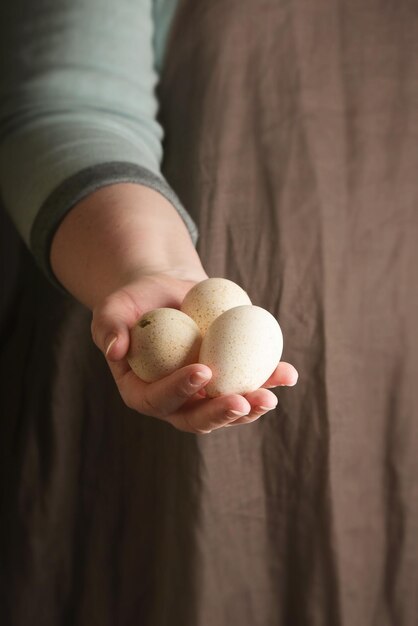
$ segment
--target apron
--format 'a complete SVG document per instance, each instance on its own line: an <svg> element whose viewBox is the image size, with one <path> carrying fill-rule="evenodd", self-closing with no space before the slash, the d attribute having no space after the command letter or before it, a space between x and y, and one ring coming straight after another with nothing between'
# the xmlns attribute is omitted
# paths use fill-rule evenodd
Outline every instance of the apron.
<svg viewBox="0 0 418 626"><path fill-rule="evenodd" d="M164 174L200 227L199 252L208 275L229 277L247 290L253 302L267 309L280 321L285 343L283 359L295 364L301 376L295 389L278 388L279 407L251 426L216 431L208 436L191 436L125 408L102 356L90 339L90 313L47 283L3 216L7 262L1 332L2 583L5 623L20 626L239 626L415 626L418 613L418 294L418 11L414 0L349 2L290 0L215 0L200 2L181 0L171 31L159 88L160 115L165 131Z"/></svg>

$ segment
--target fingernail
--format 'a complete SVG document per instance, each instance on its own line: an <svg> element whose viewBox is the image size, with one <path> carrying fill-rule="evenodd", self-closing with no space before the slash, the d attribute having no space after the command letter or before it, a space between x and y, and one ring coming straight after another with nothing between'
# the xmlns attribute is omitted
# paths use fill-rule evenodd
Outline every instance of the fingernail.
<svg viewBox="0 0 418 626"><path fill-rule="evenodd" d="M107 346L105 350L105 357L107 357L109 352L111 348L117 340L118 337L116 335L112 334L113 335L110 335L107 341Z"/></svg>
<svg viewBox="0 0 418 626"><path fill-rule="evenodd" d="M201 372L196 372L191 375L189 381L190 379L190 384L193 386L201 386L202 384L210 379L210 375L209 375L205 372L199 371Z"/></svg>
<svg viewBox="0 0 418 626"><path fill-rule="evenodd" d="M291 386L293 385L283 384L276 384L272 385L269 385L265 388L270 389L276 388L282 386Z"/></svg>
<svg viewBox="0 0 418 626"><path fill-rule="evenodd" d="M228 410L225 415L229 419L235 419L246 416L248 413L232 410Z"/></svg>
<svg viewBox="0 0 418 626"><path fill-rule="evenodd" d="M259 406L255 407L255 411L259 412L260 411L265 412L273 410L275 407L276 409L277 404L274 406L269 407L263 406Z"/></svg>

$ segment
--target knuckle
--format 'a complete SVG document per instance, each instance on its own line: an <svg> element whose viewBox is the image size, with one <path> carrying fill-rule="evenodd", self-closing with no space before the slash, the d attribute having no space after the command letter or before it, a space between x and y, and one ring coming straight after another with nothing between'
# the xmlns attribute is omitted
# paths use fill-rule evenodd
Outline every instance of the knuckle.
<svg viewBox="0 0 418 626"><path fill-rule="evenodd" d="M123 399L125 404L126 405L128 409L132 410L136 410L136 407L132 401L125 399Z"/></svg>
<svg viewBox="0 0 418 626"><path fill-rule="evenodd" d="M105 315L115 307L115 303L117 303L117 294L113 293L108 295L107 295L100 303L97 309L99 315Z"/></svg>
<svg viewBox="0 0 418 626"><path fill-rule="evenodd" d="M102 304L96 306L93 311L93 321L97 324L99 324L102 320L106 313L108 306L105 302L100 303Z"/></svg>
<svg viewBox="0 0 418 626"><path fill-rule="evenodd" d="M184 417L185 424L187 425L186 432L190 432L190 433L199 435L210 434L212 431L211 427L207 428L201 427L193 425L187 417Z"/></svg>
<svg viewBox="0 0 418 626"><path fill-rule="evenodd" d="M207 430L195 427L189 424L189 423L186 419L184 423L178 423L174 420L173 420L168 417L164 420L172 426L178 431L190 434L197 435L203 435L208 434L212 432L211 430Z"/></svg>
<svg viewBox="0 0 418 626"><path fill-rule="evenodd" d="M152 416L165 417L166 415L162 409L157 407L154 402L149 396L145 395L142 400L141 412L147 415Z"/></svg>
<svg viewBox="0 0 418 626"><path fill-rule="evenodd" d="M96 345L98 345L98 340L97 325L97 321L93 313L93 317L91 321L90 328L91 333L93 340Z"/></svg>
<svg viewBox="0 0 418 626"><path fill-rule="evenodd" d="M103 340L106 333L106 327L108 324L108 320L103 312L94 312L90 326L91 330L92 337L96 345L100 348L103 348L100 344L103 337Z"/></svg>
<svg viewBox="0 0 418 626"><path fill-rule="evenodd" d="M213 431L210 429L206 429L194 427L192 430L188 431L189 432L196 435L206 435L211 433Z"/></svg>
<svg viewBox="0 0 418 626"><path fill-rule="evenodd" d="M187 400L191 395L193 395L194 391L184 384L182 384L176 388L174 393L175 393L176 398L183 401Z"/></svg>
<svg viewBox="0 0 418 626"><path fill-rule="evenodd" d="M121 398L126 406L130 409L133 410L138 410L137 405L137 404L133 399L130 394L126 392L121 384L117 383L118 390L120 394Z"/></svg>
<svg viewBox="0 0 418 626"><path fill-rule="evenodd" d="M240 419L240 423L245 424L249 424L253 422L258 420L261 416L261 414L259 413L250 413L249 415L245 417Z"/></svg>

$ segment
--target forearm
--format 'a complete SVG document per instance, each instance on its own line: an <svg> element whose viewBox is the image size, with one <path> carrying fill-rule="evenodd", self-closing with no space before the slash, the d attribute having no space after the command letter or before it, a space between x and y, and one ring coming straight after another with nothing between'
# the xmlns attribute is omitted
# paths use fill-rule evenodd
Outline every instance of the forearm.
<svg viewBox="0 0 418 626"><path fill-rule="evenodd" d="M112 185L131 183L150 187L163 196L179 211L193 237L196 233L194 224L160 173L162 128L157 120L158 103L155 92L158 77L155 70L154 41L157 26L154 22L153 0L121 0L117 2L56 0L52 3L48 0L20 0L16 3L0 3L0 56L2 63L0 86L0 184L3 202L22 237L45 273L51 278L50 245L59 224L72 224L79 204L91 208L95 191ZM98 223L99 215L94 215L93 228ZM62 220L69 210L72 218ZM158 206L166 205L159 196ZM107 203L100 202L100 212ZM114 231L116 223L108 221ZM119 216L122 208L116 202Z"/></svg>
<svg viewBox="0 0 418 626"><path fill-rule="evenodd" d="M139 277L147 274L162 273L198 281L206 277L201 263L184 222L172 205L158 192L140 185L124 183L105 187L90 195L72 209L57 229L51 246L51 264L57 280L81 302L92 309L108 295Z"/></svg>

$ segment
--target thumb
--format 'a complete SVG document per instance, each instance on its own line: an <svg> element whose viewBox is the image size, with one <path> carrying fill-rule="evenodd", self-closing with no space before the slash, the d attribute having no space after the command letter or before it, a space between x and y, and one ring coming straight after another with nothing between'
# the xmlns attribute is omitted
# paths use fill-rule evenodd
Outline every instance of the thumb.
<svg viewBox="0 0 418 626"><path fill-rule="evenodd" d="M93 339L98 348L102 351L106 358L111 361L118 361L124 358L128 352L130 340L130 330L145 311L140 308L128 294L119 292L110 296L100 305L93 310L93 315L91 329Z"/></svg>

